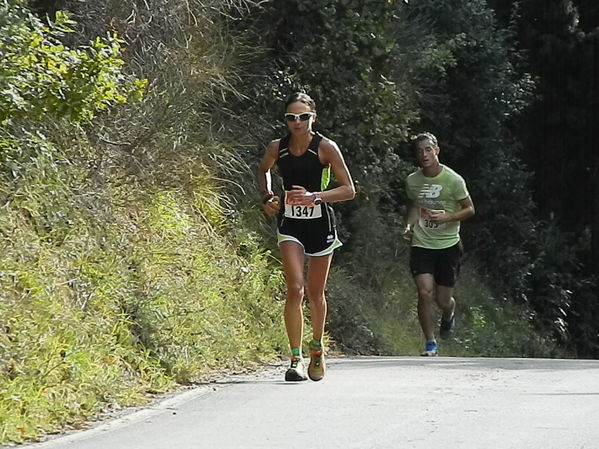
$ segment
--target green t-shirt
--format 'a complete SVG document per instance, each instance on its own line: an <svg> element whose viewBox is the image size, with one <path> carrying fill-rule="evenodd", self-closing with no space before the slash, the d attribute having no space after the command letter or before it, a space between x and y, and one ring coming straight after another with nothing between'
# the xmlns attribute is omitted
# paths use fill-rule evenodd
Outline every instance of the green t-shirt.
<svg viewBox="0 0 599 449"><path fill-rule="evenodd" d="M421 169L409 175L406 181L407 196L419 210L419 218L413 229L412 246L433 249L441 249L451 247L459 242L460 221L456 221L440 224L435 223L427 218L430 211L444 211L449 214L461 209L459 202L469 197L469 194L464 179L449 167L442 165L442 171L436 176L431 178L424 176Z"/></svg>

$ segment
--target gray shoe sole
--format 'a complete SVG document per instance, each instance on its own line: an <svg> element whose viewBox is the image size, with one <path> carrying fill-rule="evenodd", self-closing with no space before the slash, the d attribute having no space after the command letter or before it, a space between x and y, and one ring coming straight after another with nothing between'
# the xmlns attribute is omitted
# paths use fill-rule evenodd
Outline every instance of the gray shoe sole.
<svg viewBox="0 0 599 449"><path fill-rule="evenodd" d="M438 355L438 350L431 350L429 351L425 351L419 355L429 357L434 357Z"/></svg>

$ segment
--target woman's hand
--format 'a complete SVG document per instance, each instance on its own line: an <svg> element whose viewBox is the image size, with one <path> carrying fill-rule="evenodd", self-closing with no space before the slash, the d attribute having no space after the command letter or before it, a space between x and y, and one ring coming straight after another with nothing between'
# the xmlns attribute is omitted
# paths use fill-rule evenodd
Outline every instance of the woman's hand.
<svg viewBox="0 0 599 449"><path fill-rule="evenodd" d="M312 205L314 201L315 193L309 192L302 186L293 185L291 190L287 192L286 197L286 202L291 205Z"/></svg>
<svg viewBox="0 0 599 449"><path fill-rule="evenodd" d="M276 215L279 212L280 208L280 200L278 196L274 196L264 203L263 208L264 213L270 216Z"/></svg>

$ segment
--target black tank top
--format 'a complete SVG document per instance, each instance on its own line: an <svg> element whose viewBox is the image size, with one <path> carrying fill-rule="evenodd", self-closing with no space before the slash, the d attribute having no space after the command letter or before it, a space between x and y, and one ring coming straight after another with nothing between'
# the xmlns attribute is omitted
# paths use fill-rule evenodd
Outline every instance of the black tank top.
<svg viewBox="0 0 599 449"><path fill-rule="evenodd" d="M293 185L298 185L303 187L310 192L324 191L329 184L330 176L330 167L322 164L318 156L318 151L319 145L324 136L319 133L315 133L306 151L300 156L294 156L289 150L290 134L280 140L277 165L283 180L283 186L286 192L291 190Z"/></svg>

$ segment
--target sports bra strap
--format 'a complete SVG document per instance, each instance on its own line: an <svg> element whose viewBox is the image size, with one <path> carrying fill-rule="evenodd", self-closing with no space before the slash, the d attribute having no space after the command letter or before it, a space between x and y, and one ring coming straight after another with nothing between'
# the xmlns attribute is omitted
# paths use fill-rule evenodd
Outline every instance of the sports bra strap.
<svg viewBox="0 0 599 449"><path fill-rule="evenodd" d="M323 138L323 135L318 132L315 132L315 134L311 141L309 146L308 148L313 150L314 152L318 153L318 151L319 145Z"/></svg>
<svg viewBox="0 0 599 449"><path fill-rule="evenodd" d="M320 143L324 137L323 135L316 131L308 147L310 149L317 153ZM278 151L279 153L283 150L288 148L291 137L291 134L289 134L284 137L280 139Z"/></svg>
<svg viewBox="0 0 599 449"><path fill-rule="evenodd" d="M279 146L278 151L280 155L281 150L286 149L289 147L289 143L291 136L291 134L287 134L285 137L281 138L279 142Z"/></svg>

